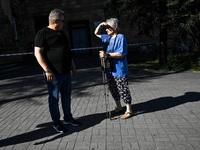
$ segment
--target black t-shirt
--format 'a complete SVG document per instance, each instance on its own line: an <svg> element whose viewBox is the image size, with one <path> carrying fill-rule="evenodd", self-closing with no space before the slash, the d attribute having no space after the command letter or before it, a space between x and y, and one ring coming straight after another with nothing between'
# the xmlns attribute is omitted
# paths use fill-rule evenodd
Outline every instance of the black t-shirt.
<svg viewBox="0 0 200 150"><path fill-rule="evenodd" d="M71 51L69 47L69 43L68 39L63 31L56 31L51 29L47 27L43 27L36 35L35 40L35 47L44 47L43 55L46 62L49 67L53 73L58 74L60 74L69 73L71 65L72 57Z"/></svg>

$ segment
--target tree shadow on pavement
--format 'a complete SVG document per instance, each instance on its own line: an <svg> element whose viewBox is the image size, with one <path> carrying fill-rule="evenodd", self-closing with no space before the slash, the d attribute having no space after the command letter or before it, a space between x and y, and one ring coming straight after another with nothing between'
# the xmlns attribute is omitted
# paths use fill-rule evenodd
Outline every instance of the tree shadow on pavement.
<svg viewBox="0 0 200 150"><path fill-rule="evenodd" d="M160 77L169 75L176 74L184 72L185 71L170 71L166 72L168 71L165 72L153 70L143 69L143 68L131 66L130 68L129 66L129 71L128 78L129 82L142 82L154 79L162 78Z"/></svg>
<svg viewBox="0 0 200 150"><path fill-rule="evenodd" d="M34 99L37 97L39 97L47 95L47 89L44 81L42 75L32 75L30 76L14 78L6 80L2 80L0 84L0 90L1 88L0 95L1 95L0 102L0 107L4 105L5 104L17 101L17 102L34 101L35 101L36 104L40 104L42 103Z"/></svg>
<svg viewBox="0 0 200 150"><path fill-rule="evenodd" d="M184 95L176 97L163 97L155 99L149 101L136 104L132 105L132 108L136 116L137 115L143 114L145 113L149 113L153 112L160 111L175 107L179 105L181 105L189 102L193 102L200 101L200 93L196 92L186 92Z"/></svg>
<svg viewBox="0 0 200 150"><path fill-rule="evenodd" d="M22 103L26 101L29 102L30 102L30 99L32 104L34 101L34 104L41 105L42 103L41 102L34 99L35 97L39 97L47 95L48 93L47 92L45 93L35 94L23 96L20 96L8 99L0 100L0 106L1 106L8 103L16 101L21 102L19 101L24 101Z"/></svg>
<svg viewBox="0 0 200 150"><path fill-rule="evenodd" d="M71 134L75 132L79 132L94 126L98 124L105 119L106 119L106 113L96 113L98 114L93 114L81 117L76 120L80 121L82 123L81 125L77 127L67 126L68 130L67 133L62 134L55 131L52 126L53 124L52 122L48 122L43 124L40 124L36 126L36 130L21 134L15 136L0 140L0 147L4 147L6 146L18 144L27 142L31 142L33 141L42 139L43 140L39 142L35 141L37 142L33 145L37 145L47 143L63 137ZM54 136L51 138L49 138L49 136ZM45 140L43 139L46 138Z"/></svg>

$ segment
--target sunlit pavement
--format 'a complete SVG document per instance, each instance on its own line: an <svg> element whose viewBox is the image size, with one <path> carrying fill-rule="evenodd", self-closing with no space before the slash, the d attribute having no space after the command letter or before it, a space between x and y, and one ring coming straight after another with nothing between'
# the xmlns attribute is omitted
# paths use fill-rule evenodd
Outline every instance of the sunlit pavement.
<svg viewBox="0 0 200 150"><path fill-rule="evenodd" d="M121 119L119 115L113 117L112 120L106 117L106 106L104 94L105 92L102 83L102 75L101 68L97 66L98 67L78 68L78 77L73 77L72 108L73 116L83 124L80 127L66 126L69 131L65 134L57 134L52 127L52 122L49 114L48 101L47 102L48 95L45 82L41 73L34 73L27 75L9 78L0 79L0 149L25 150L39 149L46 150L46 149L59 150L65 149L70 150L109 150L113 149L120 150L199 150L200 148L200 73L196 72L174 72L162 73L149 70L143 70L133 67L129 67L129 85L133 101L132 106L135 116L125 120ZM109 96L109 109L111 110L115 108L114 102L111 96Z"/></svg>

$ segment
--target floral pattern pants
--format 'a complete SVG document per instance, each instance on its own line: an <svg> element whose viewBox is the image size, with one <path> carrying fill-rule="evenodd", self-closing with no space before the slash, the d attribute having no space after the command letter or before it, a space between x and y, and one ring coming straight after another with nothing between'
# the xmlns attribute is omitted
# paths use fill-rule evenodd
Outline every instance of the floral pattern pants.
<svg viewBox="0 0 200 150"><path fill-rule="evenodd" d="M131 104L132 99L131 96L130 91L128 85L128 81L127 76L121 77L116 77L111 75L107 75L108 81L109 89L111 93L111 94L115 101L119 101L121 97L121 99L126 103L124 104Z"/></svg>

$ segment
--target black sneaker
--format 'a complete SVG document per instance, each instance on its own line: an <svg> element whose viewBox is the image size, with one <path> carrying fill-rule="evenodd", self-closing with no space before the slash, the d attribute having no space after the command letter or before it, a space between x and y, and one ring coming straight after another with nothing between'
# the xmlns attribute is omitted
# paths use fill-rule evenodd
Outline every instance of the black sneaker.
<svg viewBox="0 0 200 150"><path fill-rule="evenodd" d="M63 121L63 124L68 125L69 124L75 126L79 126L81 123L80 122L76 120L71 120L73 121Z"/></svg>
<svg viewBox="0 0 200 150"><path fill-rule="evenodd" d="M59 133L66 133L67 131L66 127L63 125L61 121L58 122L53 124L53 128Z"/></svg>

